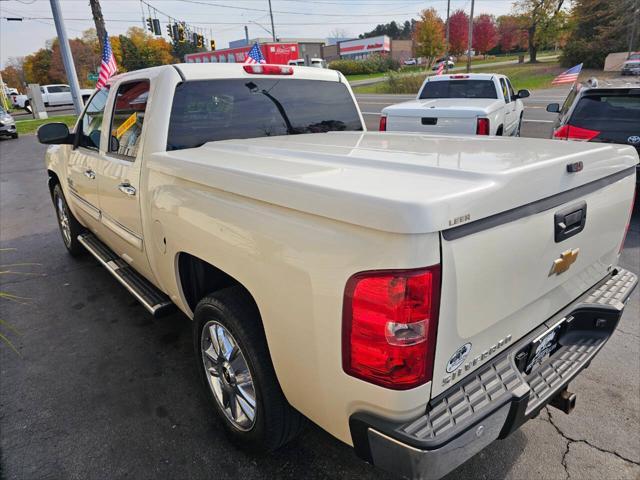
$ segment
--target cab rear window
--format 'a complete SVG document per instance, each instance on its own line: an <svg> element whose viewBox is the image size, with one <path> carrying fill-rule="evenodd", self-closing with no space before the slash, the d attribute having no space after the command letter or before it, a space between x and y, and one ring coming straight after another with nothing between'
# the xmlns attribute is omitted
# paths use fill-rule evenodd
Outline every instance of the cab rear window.
<svg viewBox="0 0 640 480"><path fill-rule="evenodd" d="M497 92L493 80L439 80L427 82L420 93L420 99L458 98L476 98L497 99Z"/></svg>
<svg viewBox="0 0 640 480"><path fill-rule="evenodd" d="M197 147L207 142L231 139L242 139L272 136L335 131L358 131L363 129L357 109L347 88L343 83L323 81L263 78L193 81L184 82L176 87L171 113L167 145L167 151Z"/></svg>
<svg viewBox="0 0 640 480"><path fill-rule="evenodd" d="M631 133L640 134L640 90L638 93L620 94L591 94L583 96L577 104L571 117L570 124L584 128L592 129L604 132L613 131L627 131Z"/></svg>

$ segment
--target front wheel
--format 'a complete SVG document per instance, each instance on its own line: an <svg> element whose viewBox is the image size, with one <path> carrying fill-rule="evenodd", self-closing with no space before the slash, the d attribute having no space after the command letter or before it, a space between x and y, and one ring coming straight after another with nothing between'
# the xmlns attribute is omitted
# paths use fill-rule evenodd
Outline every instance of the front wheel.
<svg viewBox="0 0 640 480"><path fill-rule="evenodd" d="M302 425L303 417L289 405L279 385L271 361L258 310L252 298L243 288L238 286L225 289L202 299L196 307L194 319L194 345L196 353L198 370L212 405L228 436L238 446L255 451L272 451L285 444L296 436Z"/></svg>
<svg viewBox="0 0 640 480"><path fill-rule="evenodd" d="M60 184L56 184L52 192L53 201L56 212L59 227L64 244L67 249L72 256L78 256L82 254L84 250L77 237L85 231L82 226L73 215L69 208L61 188Z"/></svg>
<svg viewBox="0 0 640 480"><path fill-rule="evenodd" d="M519 121L516 131L514 135L514 136L519 137L521 136L521 129L523 116L521 114Z"/></svg>

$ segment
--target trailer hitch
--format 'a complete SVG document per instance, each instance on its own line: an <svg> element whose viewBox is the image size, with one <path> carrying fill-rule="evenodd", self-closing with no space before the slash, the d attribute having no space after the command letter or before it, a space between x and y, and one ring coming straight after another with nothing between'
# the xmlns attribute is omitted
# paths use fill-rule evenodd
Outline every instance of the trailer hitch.
<svg viewBox="0 0 640 480"><path fill-rule="evenodd" d="M575 407L576 403L576 394L569 391L565 386L548 404L562 411L567 414L571 413Z"/></svg>

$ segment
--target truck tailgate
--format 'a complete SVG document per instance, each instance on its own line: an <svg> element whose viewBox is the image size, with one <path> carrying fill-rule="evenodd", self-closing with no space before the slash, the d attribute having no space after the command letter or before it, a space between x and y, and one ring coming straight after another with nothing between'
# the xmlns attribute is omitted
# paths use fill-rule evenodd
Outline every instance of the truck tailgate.
<svg viewBox="0 0 640 480"><path fill-rule="evenodd" d="M471 372L547 319L605 276L616 263L621 243L629 218L636 177L627 171L618 173L573 189L442 233L442 294L432 391L435 396Z"/></svg>

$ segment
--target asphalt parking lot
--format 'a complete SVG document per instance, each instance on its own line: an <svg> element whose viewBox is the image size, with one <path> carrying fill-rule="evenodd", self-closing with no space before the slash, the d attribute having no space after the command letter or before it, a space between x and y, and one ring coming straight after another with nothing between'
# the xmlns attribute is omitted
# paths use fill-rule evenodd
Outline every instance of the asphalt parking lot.
<svg viewBox="0 0 640 480"><path fill-rule="evenodd" d="M0 301L0 332L15 344L17 353L0 341L0 479L103 479L107 478L160 479L259 479L392 478L359 460L350 448L312 425L292 444L269 456L252 456L230 446L219 428L197 381L191 343L190 320L179 314L155 321L115 280L88 255L76 261L67 255L59 235L47 188L43 161L44 149L31 135L15 140L0 140L0 277L2 297ZM640 291L636 289L615 334L592 364L570 387L579 396L576 410L568 416L556 410L547 410L504 441L498 441L446 477L452 479L638 479L640 473ZM620 264L626 268L640 272L640 217L637 207ZM364 110L380 107L387 98L359 98ZM529 129L526 135L547 136Z"/></svg>

